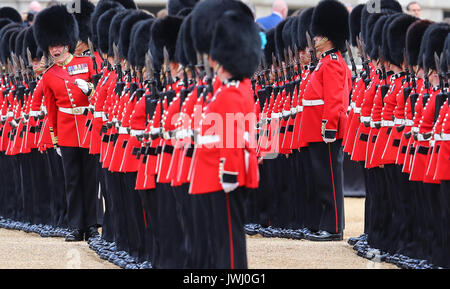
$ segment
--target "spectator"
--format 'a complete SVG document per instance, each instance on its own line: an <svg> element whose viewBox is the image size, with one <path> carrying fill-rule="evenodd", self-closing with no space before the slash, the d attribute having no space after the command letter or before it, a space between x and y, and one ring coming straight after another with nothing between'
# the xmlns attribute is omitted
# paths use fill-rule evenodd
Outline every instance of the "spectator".
<svg viewBox="0 0 450 289"><path fill-rule="evenodd" d="M416 17L420 18L421 11L421 7L418 2L413 1L408 4L406 8L408 13Z"/></svg>
<svg viewBox="0 0 450 289"><path fill-rule="evenodd" d="M285 18L287 17L288 12L288 8L287 3L283 0L275 0L272 6L272 14L268 16L260 18L259 17L256 21L260 26L266 30L268 30L274 27L281 21Z"/></svg>

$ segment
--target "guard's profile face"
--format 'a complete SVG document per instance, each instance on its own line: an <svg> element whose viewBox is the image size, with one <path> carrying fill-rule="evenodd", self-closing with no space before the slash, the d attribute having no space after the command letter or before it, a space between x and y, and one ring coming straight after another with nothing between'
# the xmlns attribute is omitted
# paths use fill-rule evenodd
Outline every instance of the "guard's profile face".
<svg viewBox="0 0 450 289"><path fill-rule="evenodd" d="M50 46L49 48L49 52L51 56L55 59L59 58L63 53L65 46L61 45L57 46Z"/></svg>

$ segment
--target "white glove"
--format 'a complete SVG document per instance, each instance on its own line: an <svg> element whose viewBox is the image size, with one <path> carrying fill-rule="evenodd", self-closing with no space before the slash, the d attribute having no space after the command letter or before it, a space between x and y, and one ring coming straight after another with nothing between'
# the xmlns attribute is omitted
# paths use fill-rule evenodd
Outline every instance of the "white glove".
<svg viewBox="0 0 450 289"><path fill-rule="evenodd" d="M56 147L56 151L59 156L62 157L62 155L60 147Z"/></svg>
<svg viewBox="0 0 450 289"><path fill-rule="evenodd" d="M333 139L323 137L323 141L326 143L331 143L337 140L335 139L337 138L331 138Z"/></svg>
<svg viewBox="0 0 450 289"><path fill-rule="evenodd" d="M76 85L81 89L84 94L88 94L89 90L90 90L90 86L89 86L88 82L84 81L86 80L81 79L77 79L74 81L75 85Z"/></svg>

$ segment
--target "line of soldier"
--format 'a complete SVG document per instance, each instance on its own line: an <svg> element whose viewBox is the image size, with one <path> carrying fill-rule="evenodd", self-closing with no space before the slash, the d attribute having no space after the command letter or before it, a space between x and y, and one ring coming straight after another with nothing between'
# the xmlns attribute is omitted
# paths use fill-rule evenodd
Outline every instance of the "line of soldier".
<svg viewBox="0 0 450 289"><path fill-rule="evenodd" d="M69 13L64 5L50 6L39 13L31 30L34 50L27 41L26 48L34 53L40 49L47 64L33 89L25 91L26 101L21 101L16 87L22 84L28 89L28 81L4 73L3 84L5 111L15 113L14 118L7 112L2 136L7 135L14 121L28 128L18 137L14 136L14 143L20 142L22 137L38 148L44 157L52 153L59 165L58 173L64 172L63 181L67 203L65 218L68 229L64 234L66 241L88 240L90 245L101 257L125 268L247 268L247 262L244 229L244 205L248 189L257 189L259 180L256 153L249 144L251 123L235 122L216 129L207 120L208 115L218 115L225 121L227 113L253 115L254 103L250 80L261 58L261 39L250 9L243 2L210 0L199 3L193 8L197 1L168 1L169 16L159 19L137 7L133 1L114 1L102 0L95 7L88 1L81 1L80 15ZM105 201L101 239L96 230L96 197L99 185ZM80 45L90 52L87 57L73 55ZM52 184L53 176L43 176L35 182ZM228 139L234 139L243 146L223 146ZM42 128L33 131L39 124L26 122L26 118L43 122ZM33 164L30 168L48 174L45 167ZM20 72L17 65L6 65L11 72ZM22 174L14 183L20 183L28 177ZM18 59L26 54L16 52L11 58ZM81 36L87 34L92 41L81 41ZM40 60L37 52L29 61ZM11 57L8 48L4 63ZM19 149L18 154L25 156L25 151Z"/></svg>
<svg viewBox="0 0 450 289"><path fill-rule="evenodd" d="M82 1L81 14L74 18L62 5L52 6L39 13L32 28L33 52L41 51L47 64L34 89L26 92L28 102L17 102L15 80L10 74L3 79L9 97L18 110L31 104L29 115L38 116L32 119L43 123L39 130L26 129L25 140L34 133L34 143L42 153L56 157L63 180L65 195L59 187L58 193L67 199L66 225L70 230L64 234L67 241L87 240L100 257L127 268L247 268L244 227L246 206L254 201L248 194L258 194L265 189L265 184L258 189L259 168L264 171L267 159L258 167L258 162L274 153L281 147L287 151L293 143L273 142L279 126L287 126L286 138L304 136L294 145L309 144L301 152L308 163L298 162L314 181L305 183L310 186L308 199L317 206L300 213L310 219L309 232L301 232L313 240L342 240L344 225L342 183L342 137L351 86L351 73L342 57L349 34L347 22L348 13L344 5L337 1L324 0L308 15L314 40L302 33L303 49L294 50L290 58L305 59L292 67L282 53L282 30L262 37L249 8L240 1L168 1L169 16L159 20L136 8L135 2L102 0L94 7L87 1ZM255 115L255 123L232 120L232 137L242 148L215 146L226 143L228 127L220 128L218 132L207 116L218 115L225 119L228 113ZM274 63L274 79L277 83L272 90L266 84L266 99L261 98L261 74L254 75L261 58L265 41L266 63ZM98 186L105 200L105 208L101 238L97 235L95 213L95 198ZM289 118L268 106L290 105L283 100L287 95L297 102L295 135L293 128L294 117ZM284 75L297 80L297 90L307 90L302 100L293 96L294 85L282 86ZM88 51L88 57L73 56L75 49ZM278 38L276 54L278 61L272 54L274 36ZM16 121L23 126L27 114L25 109L22 119L18 114ZM38 68L40 53L30 56ZM12 118L8 115L4 131L9 129ZM6 111L17 111L6 100ZM307 41L311 50L311 65L306 50ZM92 45L87 40L81 41L81 35L89 35ZM308 119L311 124L300 126L301 119ZM10 71L18 71L18 65L8 65ZM253 134L257 119L259 136ZM23 52L15 55L12 59L25 56ZM330 21L332 13L338 23ZM318 88L334 93L321 93ZM263 115L271 115L271 122ZM10 54L5 53L4 63Z"/></svg>
<svg viewBox="0 0 450 289"><path fill-rule="evenodd" d="M351 159L360 163L364 171L366 183L365 222L364 235L348 240L360 256L392 263L404 268L432 268L449 266L448 236L449 204L449 171L450 159L448 108L449 103L448 82L450 38L450 25L417 18L403 13L400 4L395 1L382 1L379 13L369 13L366 5L359 5L350 15L352 42L357 46L364 65L363 71L355 75L348 124L344 141L344 151L350 155Z"/></svg>
<svg viewBox="0 0 450 289"><path fill-rule="evenodd" d="M349 15L350 43L356 48L363 68L358 73L349 43L347 49L353 74L347 121L343 127L343 149L352 160L361 164L366 185L364 234L348 241L365 258L390 262L404 268L423 268L448 267L448 192L449 166L448 130L448 74L449 24L418 19L403 13L398 1L380 1L380 11L374 12L371 3L358 5ZM260 232L261 236L316 240L330 240L311 236L310 232L318 230L317 221L322 219L316 213L331 203L317 198L318 187L314 179L315 172L311 163L318 155L311 154L308 142L302 141L302 121L312 126L313 118L305 118L305 110L311 106L308 88L311 80L310 67L316 68L314 57L307 57L307 51L315 44L308 44L306 34L315 25L310 23L314 8L308 8L298 16L289 17L267 33L266 62L274 65L279 75L269 75L266 69L258 72L255 93L258 97L263 117L262 134L273 140L269 142L263 137L258 148L258 156L270 153L286 154L288 158L265 159L261 168L261 186L249 204L249 213L246 234L253 235ZM317 174L318 183L326 183L327 173ZM302 53L304 57L291 57L289 50ZM277 125L270 127L264 124L275 120ZM339 28L339 21L333 18L334 24ZM270 137L265 130L273 133Z"/></svg>

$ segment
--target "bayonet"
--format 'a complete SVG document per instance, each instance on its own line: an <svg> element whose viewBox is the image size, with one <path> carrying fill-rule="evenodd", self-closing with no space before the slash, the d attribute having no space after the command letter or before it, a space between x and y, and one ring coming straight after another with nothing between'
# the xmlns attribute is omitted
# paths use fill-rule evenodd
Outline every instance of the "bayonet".
<svg viewBox="0 0 450 289"><path fill-rule="evenodd" d="M97 74L98 74L98 70L95 54L94 48L92 43L88 37L88 45L90 53L90 56L93 62L93 67Z"/></svg>
<svg viewBox="0 0 450 289"><path fill-rule="evenodd" d="M274 68L275 80L278 86L279 79L277 64L277 63L274 53L272 53L272 64Z"/></svg>
<svg viewBox="0 0 450 289"><path fill-rule="evenodd" d="M164 63L165 72L166 74L166 78L167 80L169 85L172 85L173 81L172 80L170 68L170 63L169 54L166 47L164 45L163 49Z"/></svg>
<svg viewBox="0 0 450 289"><path fill-rule="evenodd" d="M387 79L386 70L384 64L384 59L381 52L381 47L378 47L378 50L379 60L382 72L382 80L383 78L386 86L387 83Z"/></svg>
<svg viewBox="0 0 450 289"><path fill-rule="evenodd" d="M357 70L353 55L351 48L347 40L345 42L347 50L352 67L352 70L354 74L354 78L358 77L357 76Z"/></svg>
<svg viewBox="0 0 450 289"><path fill-rule="evenodd" d="M118 49L115 43L113 43L113 55L114 59L115 67L116 72L118 81L122 81L122 70L120 58Z"/></svg>
<svg viewBox="0 0 450 289"><path fill-rule="evenodd" d="M291 79L294 78L294 68L295 64L293 59L293 55L292 51L290 47L288 47L288 57L289 65L291 73L290 77Z"/></svg>
<svg viewBox="0 0 450 289"><path fill-rule="evenodd" d="M150 49L146 52L145 57L145 61L146 77L148 80L152 80L154 77L153 60L152 55Z"/></svg>
<svg viewBox="0 0 450 289"><path fill-rule="evenodd" d="M314 71L315 68L318 62L317 56L316 53L315 44L313 40L311 38L307 30L306 32L306 36L309 49L309 52L311 56L311 64L310 68L311 72Z"/></svg>

